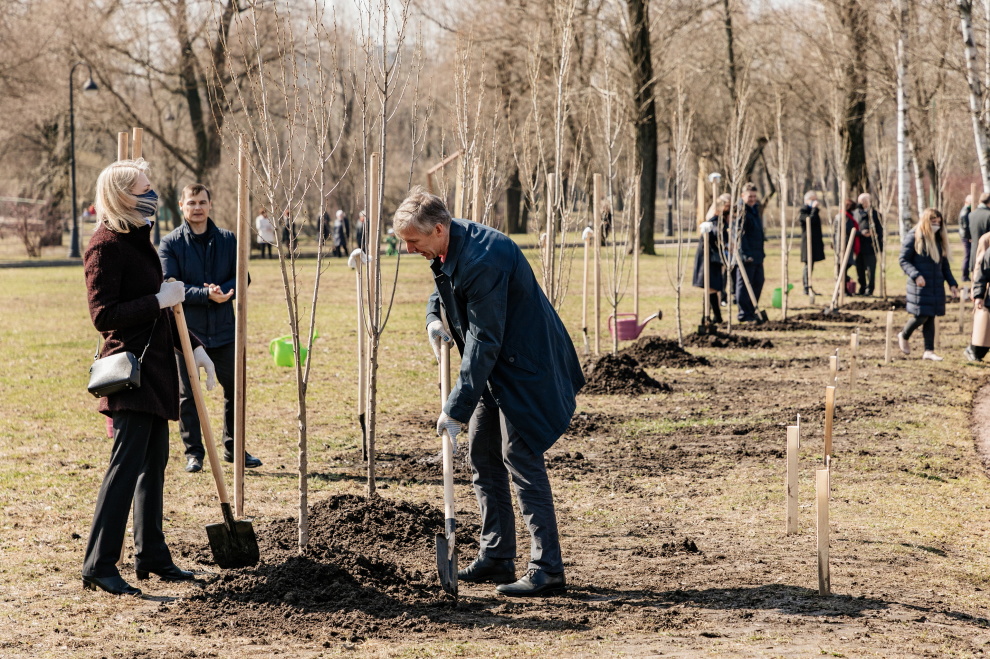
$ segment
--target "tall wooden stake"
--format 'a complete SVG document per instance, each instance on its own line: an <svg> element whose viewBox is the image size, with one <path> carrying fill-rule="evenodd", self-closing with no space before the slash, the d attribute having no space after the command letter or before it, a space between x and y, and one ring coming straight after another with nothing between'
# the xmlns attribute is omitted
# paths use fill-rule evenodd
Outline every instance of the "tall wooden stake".
<svg viewBox="0 0 990 659"><path fill-rule="evenodd" d="M843 180L840 187L841 195L838 205L840 241L838 245L841 249L846 243L847 238L846 229L845 203L848 193L848 186L847 182ZM839 306L841 307L844 303L846 288L845 278L851 251L847 250L842 255L842 260L839 266L840 271L837 276L842 283L839 287Z"/></svg>
<svg viewBox="0 0 990 659"><path fill-rule="evenodd" d="M838 380L838 358L837 354L829 357L829 371L828 386L835 386Z"/></svg>
<svg viewBox="0 0 990 659"><path fill-rule="evenodd" d="M704 312L703 321L706 327L711 323L710 296L710 233L705 231L702 237L703 241L703 275L704 293L703 302Z"/></svg>
<svg viewBox="0 0 990 659"><path fill-rule="evenodd" d="M889 364L891 360L891 352L893 329L894 311L888 311L886 321L885 352L884 360L886 364Z"/></svg>
<svg viewBox="0 0 990 659"><path fill-rule="evenodd" d="M806 220L806 248L807 260L806 260L809 302L809 305L813 306L815 299L812 283L812 278L814 265L813 256L812 225L812 218L810 212Z"/></svg>
<svg viewBox="0 0 990 659"><path fill-rule="evenodd" d="M601 181L601 174L595 173L593 177L593 200L592 217L594 234L593 239L594 260L593 269L594 288L595 356L601 355L601 269L600 265L601 253L601 219L599 214L601 209L600 199Z"/></svg>
<svg viewBox="0 0 990 659"><path fill-rule="evenodd" d="M554 272L555 268L554 258L555 254L555 217L556 195L556 175L548 172L547 179L546 204L547 208L546 229L546 244L544 248L545 280L545 292L552 306L556 304L555 285L556 281Z"/></svg>
<svg viewBox="0 0 990 659"><path fill-rule="evenodd" d="M590 354L590 349L588 327L588 281L589 271L590 243L594 236L594 230L587 226L582 233L582 239L584 244L582 302L582 331L584 343L585 354Z"/></svg>
<svg viewBox="0 0 990 659"><path fill-rule="evenodd" d="M364 285L363 266L366 255L359 247L352 252L347 264L356 271L357 345L357 410L361 436L362 460L368 460L366 415L367 395L367 367L365 346L367 341L367 331L363 306L364 294Z"/></svg>
<svg viewBox="0 0 990 659"><path fill-rule="evenodd" d="M247 142L242 134L238 140L237 231L237 253L235 289L235 349L234 400L234 494L235 517L243 517L244 495L244 474L246 425L246 372L248 269L252 234L250 224L249 179L250 173Z"/></svg>
<svg viewBox="0 0 990 659"><path fill-rule="evenodd" d="M131 159L143 158L143 129L139 127L132 127L131 152Z"/></svg>
<svg viewBox="0 0 990 659"><path fill-rule="evenodd" d="M463 212L464 201L463 180L465 175L466 165L466 158L462 158L458 161L457 174L455 181L454 210L454 216L461 219L466 219Z"/></svg>
<svg viewBox="0 0 990 659"><path fill-rule="evenodd" d="M129 154L128 152L129 134L126 130L122 132L118 132L117 155L117 161L128 160Z"/></svg>
<svg viewBox="0 0 990 659"><path fill-rule="evenodd" d="M799 466L798 457L800 435L798 426L787 426L787 451L786 482L786 518L785 531L787 535L797 534L798 530L798 515L799 511L798 488L798 470Z"/></svg>
<svg viewBox="0 0 990 659"><path fill-rule="evenodd" d="M379 166L380 153L371 153L369 160L369 190L370 198L367 218L369 223L368 255L369 289L369 321L372 333L369 339L369 374L368 399L367 478L367 492L369 497L376 494L375 469L376 401L376 389L377 365L375 345L371 342L377 341L377 333L380 327L379 284L379 248L381 237L381 230L379 198L380 179Z"/></svg>
<svg viewBox="0 0 990 659"><path fill-rule="evenodd" d="M482 178L481 174L482 170L480 157L474 160L473 175L473 190L472 213L472 220L477 223L482 223L484 216Z"/></svg>
<svg viewBox="0 0 990 659"><path fill-rule="evenodd" d="M851 334L850 341L851 354L850 358L849 379L850 390L855 383L857 375L857 364L858 342L858 329Z"/></svg>
<svg viewBox="0 0 990 659"><path fill-rule="evenodd" d="M639 265L640 253L639 236L641 229L641 203L639 189L639 184L637 181L636 190L633 199L633 215L632 222L635 228L635 239L632 245L633 249L633 311L637 318L638 323L639 311Z"/></svg>
<svg viewBox="0 0 990 659"><path fill-rule="evenodd" d="M788 188L787 183L786 168L781 164L782 171L781 176L780 209L781 239L781 300L782 320L787 321L788 305L788 301L789 275L788 271L789 259L787 233L786 205Z"/></svg>
<svg viewBox="0 0 990 659"><path fill-rule="evenodd" d="M817 547L819 594L823 596L831 595L829 564L829 499L830 477L830 469L818 469L816 473L817 528Z"/></svg>
<svg viewBox="0 0 990 659"><path fill-rule="evenodd" d="M832 440L835 400L835 386L828 386L826 389L826 404L824 424L824 452L826 465L829 464L832 453Z"/></svg>

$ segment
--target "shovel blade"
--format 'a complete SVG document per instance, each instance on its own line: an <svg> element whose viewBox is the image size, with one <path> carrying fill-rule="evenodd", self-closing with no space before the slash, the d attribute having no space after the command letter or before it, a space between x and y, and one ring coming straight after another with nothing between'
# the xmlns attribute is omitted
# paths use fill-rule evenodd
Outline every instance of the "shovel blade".
<svg viewBox="0 0 990 659"><path fill-rule="evenodd" d="M435 537L438 573L443 590L456 598L458 593L457 562L457 551L453 539L442 533L437 533Z"/></svg>
<svg viewBox="0 0 990 659"><path fill-rule="evenodd" d="M214 560L219 567L225 569L234 569L254 566L260 561L260 553L256 536L251 521L234 521L232 530L225 522L205 526Z"/></svg>
<svg viewBox="0 0 990 659"><path fill-rule="evenodd" d="M769 322L768 313L764 310L760 310L758 316L758 324L764 324Z"/></svg>

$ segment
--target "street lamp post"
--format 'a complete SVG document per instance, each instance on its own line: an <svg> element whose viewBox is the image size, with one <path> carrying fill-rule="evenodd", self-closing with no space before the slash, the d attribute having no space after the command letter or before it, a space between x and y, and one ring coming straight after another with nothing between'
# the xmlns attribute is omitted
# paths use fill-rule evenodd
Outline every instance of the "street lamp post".
<svg viewBox="0 0 990 659"><path fill-rule="evenodd" d="M69 85L70 137L70 167L71 189L71 226L70 243L68 257L73 258L81 257L76 188L76 173L74 131L74 86L73 82L75 69L80 65L85 65L90 75L83 87L83 91L96 91L98 87L93 80L89 65L79 60L70 68Z"/></svg>

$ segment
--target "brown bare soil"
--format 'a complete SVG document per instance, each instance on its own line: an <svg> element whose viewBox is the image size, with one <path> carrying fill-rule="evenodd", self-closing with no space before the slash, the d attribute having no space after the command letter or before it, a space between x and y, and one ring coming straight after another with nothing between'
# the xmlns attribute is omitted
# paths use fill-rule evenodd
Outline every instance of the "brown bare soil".
<svg viewBox="0 0 990 659"><path fill-rule="evenodd" d="M636 359L627 354L615 355L607 354L585 365L585 373L587 382L582 391L586 394L611 394L636 395L651 393L669 392L671 388L669 384L659 382L646 373Z"/></svg>
<svg viewBox="0 0 990 659"><path fill-rule="evenodd" d="M898 297L889 297L886 301L882 300L847 300L843 306L843 309L849 311L877 311L898 310L906 308L906 299L902 296Z"/></svg>
<svg viewBox="0 0 990 659"><path fill-rule="evenodd" d="M623 349L619 354L628 355L638 361L640 365L646 368L658 368L662 367L685 368L710 365L706 358L693 355L683 349L674 341L655 336L642 337L629 346Z"/></svg>
<svg viewBox="0 0 990 659"><path fill-rule="evenodd" d="M734 333L728 333L717 330L701 336L695 332L684 337L684 343L689 346L706 348L773 348L773 342L768 339L760 339ZM742 329L752 329L756 324L747 324Z"/></svg>
<svg viewBox="0 0 990 659"><path fill-rule="evenodd" d="M872 321L865 316L839 311L834 311L830 314L824 311L820 312L806 312L793 316L791 320L798 321L827 322L830 323L848 323L867 324Z"/></svg>

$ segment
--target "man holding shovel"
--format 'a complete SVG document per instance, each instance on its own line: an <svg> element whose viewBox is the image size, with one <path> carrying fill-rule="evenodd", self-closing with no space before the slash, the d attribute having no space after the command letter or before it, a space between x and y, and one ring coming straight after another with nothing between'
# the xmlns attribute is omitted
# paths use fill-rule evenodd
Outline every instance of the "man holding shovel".
<svg viewBox="0 0 990 659"><path fill-rule="evenodd" d="M159 255L166 280L172 278L185 282L185 311L189 328L203 343L208 354L216 366L217 377L224 391L224 460L233 462L235 339L235 323L233 301L237 262L236 236L229 231L218 228L209 216L212 205L209 188L200 184L190 184L183 189L179 204L185 222L163 238L159 247ZM185 446L186 471L192 473L202 471L204 452L200 422L182 355L177 357L180 380L180 435ZM245 467L254 468L262 465L262 461L245 452Z"/></svg>
<svg viewBox="0 0 990 659"><path fill-rule="evenodd" d="M458 572L458 581L499 583L498 592L509 597L543 596L563 593L566 587L552 495L543 455L568 427L575 407L575 396L585 382L571 339L517 245L502 233L477 223L451 218L442 199L416 187L396 211L392 226L409 251L429 259L436 286L427 304L427 331L437 359L443 342L454 341L462 355L459 375L436 424L439 435L446 429L453 440L468 422L468 449L481 516L480 552L474 563ZM513 504L509 487L510 476L531 537L531 557L527 572L516 582L514 564L516 545Z"/></svg>
<svg viewBox="0 0 990 659"><path fill-rule="evenodd" d="M735 276L735 295L739 308L738 318L740 322L755 322L759 319L756 314L756 306L759 302L765 280L763 263L765 256L764 245L765 239L761 205L758 199L758 192L755 184L747 183L744 188L742 199L744 206L737 230L737 241L740 263L736 263ZM756 300L751 299L740 268L744 270Z"/></svg>

